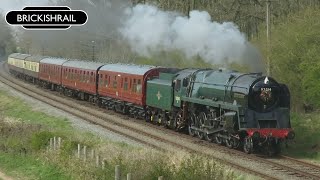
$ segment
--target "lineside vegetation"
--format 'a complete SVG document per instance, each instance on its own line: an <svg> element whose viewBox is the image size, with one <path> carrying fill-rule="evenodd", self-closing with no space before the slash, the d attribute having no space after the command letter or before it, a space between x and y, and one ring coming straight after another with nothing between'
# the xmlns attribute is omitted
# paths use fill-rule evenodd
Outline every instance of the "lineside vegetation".
<svg viewBox="0 0 320 180"><path fill-rule="evenodd" d="M6 92L0 91L0 165L0 169L4 170L8 175L19 178L28 179L114 179L114 171L115 165L120 165L124 177L129 171L134 179L155 179L159 176L163 176L167 179L235 179L237 175L232 171L213 161L205 157L180 153L169 154L161 152L148 148L138 147L101 138L89 132L73 128L67 119L47 115L32 108L20 99L10 96ZM106 160L105 169L97 168L93 165L87 164L76 158L75 153L78 144L86 145L88 149L92 148L99 152L100 156ZM50 141L48 140L54 136L62 137L63 141L62 147L59 153L45 151ZM241 176L237 179L243 179L248 178L245 176Z"/></svg>

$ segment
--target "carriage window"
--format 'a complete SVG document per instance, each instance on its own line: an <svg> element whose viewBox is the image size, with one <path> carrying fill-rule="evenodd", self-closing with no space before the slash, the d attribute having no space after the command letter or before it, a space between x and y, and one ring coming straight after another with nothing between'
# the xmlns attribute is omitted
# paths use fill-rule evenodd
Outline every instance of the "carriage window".
<svg viewBox="0 0 320 180"><path fill-rule="evenodd" d="M140 93L142 92L142 86L140 78L138 81L137 88L137 92Z"/></svg>
<svg viewBox="0 0 320 180"><path fill-rule="evenodd" d="M137 90L136 78L135 80L134 78L133 82L131 90L132 88L132 92L136 92Z"/></svg>
<svg viewBox="0 0 320 180"><path fill-rule="evenodd" d="M105 87L108 87L108 80L106 78L105 83Z"/></svg>
<svg viewBox="0 0 320 180"><path fill-rule="evenodd" d="M89 72L87 72L86 79L86 83L89 83Z"/></svg>
<svg viewBox="0 0 320 180"><path fill-rule="evenodd" d="M91 85L93 82L93 73L91 71L90 74L89 81Z"/></svg>
<svg viewBox="0 0 320 180"><path fill-rule="evenodd" d="M117 81L114 81L113 84L113 88L116 89L117 87Z"/></svg>
<svg viewBox="0 0 320 180"><path fill-rule="evenodd" d="M118 76L114 76L113 87L115 90L117 87L117 82L116 77Z"/></svg>
<svg viewBox="0 0 320 180"><path fill-rule="evenodd" d="M104 82L104 81L101 77L99 80L101 88L103 86Z"/></svg>
<svg viewBox="0 0 320 180"><path fill-rule="evenodd" d="M107 88L108 86L108 81L109 83L108 79L108 75L104 75L104 84Z"/></svg>
<svg viewBox="0 0 320 180"><path fill-rule="evenodd" d="M129 79L125 78L124 83L124 90L127 91L128 89L128 80Z"/></svg>
<svg viewBox="0 0 320 180"><path fill-rule="evenodd" d="M99 80L100 86L103 86L103 75L101 73L100 75L99 78L100 76Z"/></svg>

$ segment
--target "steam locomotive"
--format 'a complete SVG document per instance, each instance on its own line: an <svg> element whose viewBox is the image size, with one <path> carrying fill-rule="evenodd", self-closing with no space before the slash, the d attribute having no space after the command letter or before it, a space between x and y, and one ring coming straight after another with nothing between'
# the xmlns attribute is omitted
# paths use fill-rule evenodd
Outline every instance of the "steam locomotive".
<svg viewBox="0 0 320 180"><path fill-rule="evenodd" d="M290 120L290 95L287 85L279 83L272 78L258 73L251 73L245 74L234 71L219 69L182 69L130 64L106 64L51 57L36 56L15 53L8 56L8 66L12 74L47 88L58 91L66 95L95 103L100 107L107 108L137 118L162 125L177 131L186 131L192 136L219 144L223 144L230 148L243 148L244 152L248 153L265 151L270 155L278 154L281 149L281 143L294 138L295 134L291 127Z"/></svg>

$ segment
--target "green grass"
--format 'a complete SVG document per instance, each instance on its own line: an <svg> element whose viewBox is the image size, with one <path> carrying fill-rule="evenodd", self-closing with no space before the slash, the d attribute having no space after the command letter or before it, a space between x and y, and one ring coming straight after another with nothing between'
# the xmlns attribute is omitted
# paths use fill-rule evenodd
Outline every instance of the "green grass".
<svg viewBox="0 0 320 180"><path fill-rule="evenodd" d="M308 114L292 114L291 121L293 129L294 128L296 135L294 140L292 144L291 142L288 149L284 149L284 153L291 156L299 158L304 158L317 161L318 162L320 162L320 117L319 113L315 112L314 113Z"/></svg>
<svg viewBox="0 0 320 180"><path fill-rule="evenodd" d="M10 96L5 92L4 91L0 91L0 113L1 111L4 116L9 116L13 118L18 119L22 122L25 122L29 124L33 124L44 125L53 128L64 130L70 130L71 128L70 122L65 118L61 118L48 115L42 112L36 111L35 111L23 101L20 99Z"/></svg>
<svg viewBox="0 0 320 180"><path fill-rule="evenodd" d="M52 164L46 162L36 156L28 155L24 156L24 155L11 154L2 152L0 150L0 160L1 164L0 165L1 169L5 171L9 176L18 177L22 179L37 179L56 180L60 180L70 179L71 177L65 172L63 170L56 166Z"/></svg>

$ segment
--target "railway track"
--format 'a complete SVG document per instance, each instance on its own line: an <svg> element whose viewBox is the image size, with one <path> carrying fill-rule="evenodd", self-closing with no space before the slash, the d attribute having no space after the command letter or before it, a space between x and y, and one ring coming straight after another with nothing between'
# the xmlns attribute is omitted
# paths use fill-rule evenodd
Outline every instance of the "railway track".
<svg viewBox="0 0 320 180"><path fill-rule="evenodd" d="M92 107L75 104L73 100L63 97L56 96L42 90L33 86L20 81L5 73L5 68L1 66L0 81L14 89L57 108L95 124L99 125L108 130L134 140L138 142L159 150L166 151L172 151L183 150L189 152L206 155L208 157L239 170L266 179L299 179L303 178L308 179L320 179L320 167L303 164L298 165L298 161L293 162L298 166L290 166L294 160L286 160L290 163L281 163L275 159L269 159L263 158L253 155L248 155L244 153L193 138L189 136L171 131L134 120L126 120L123 118L117 118L112 115L108 115L102 109L98 110ZM173 138L172 135L179 137L178 140ZM310 167L305 170L300 167ZM256 168L257 164L261 166L261 168ZM252 163L249 165L246 163L248 162Z"/></svg>
<svg viewBox="0 0 320 180"><path fill-rule="evenodd" d="M218 150L221 152L227 153L235 157L240 157L244 162L253 161L265 164L267 164L272 171L281 173L285 174L292 179L320 179L320 166L315 164L285 156L283 155L275 157L271 157L252 154L246 154L243 152L234 149L230 149L224 146L219 145L211 143L201 140L197 140L194 142L200 145L208 147L209 148ZM187 135L170 131L174 134L182 136L185 138L189 138L190 140L195 139Z"/></svg>

